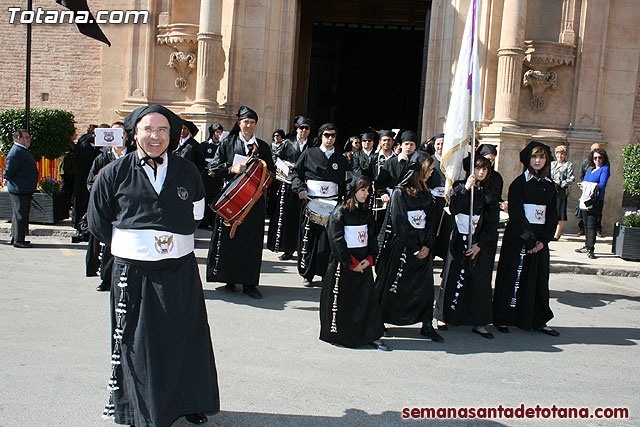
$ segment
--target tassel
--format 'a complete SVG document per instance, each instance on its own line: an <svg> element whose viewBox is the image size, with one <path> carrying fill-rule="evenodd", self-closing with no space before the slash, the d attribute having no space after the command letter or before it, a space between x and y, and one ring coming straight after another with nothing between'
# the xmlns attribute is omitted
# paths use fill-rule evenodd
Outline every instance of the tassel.
<svg viewBox="0 0 640 427"><path fill-rule="evenodd" d="M124 317L126 313L126 308L127 298L126 289L128 286L128 273L129 265L124 265L118 284L118 288L120 288L120 293L117 306L115 310L116 316L116 324L113 335L114 343L111 358L111 373L107 388L109 391L109 399L105 407L102 415L103 419L113 419L115 416L114 392L120 389L118 382L118 366L121 365L122 342L122 338L124 330Z"/></svg>
<svg viewBox="0 0 640 427"><path fill-rule="evenodd" d="M307 252L308 236L310 229L310 222L309 218L305 218L306 223L305 226L304 232L301 252L300 256L301 260L300 265L302 269L306 269L306 262L305 260Z"/></svg>
<svg viewBox="0 0 640 427"><path fill-rule="evenodd" d="M275 252L279 251L281 235L281 231L283 219L284 204L285 190L286 183L284 181L281 186L280 192L279 211L279 215L278 219L276 236L275 247Z"/></svg>
<svg viewBox="0 0 640 427"><path fill-rule="evenodd" d="M397 272L396 277L389 291L393 293L397 293L397 289L399 281L401 278L403 273L403 269L406 262L406 248L404 248L400 258L400 264Z"/></svg>
<svg viewBox="0 0 640 427"><path fill-rule="evenodd" d="M338 298L339 285L340 275L340 262L338 262L335 275L335 283L333 291L334 297L332 307L332 319L330 331L332 333L338 333L337 324Z"/></svg>
<svg viewBox="0 0 640 427"><path fill-rule="evenodd" d="M520 279L523 268L523 264L526 253L525 247L523 246L520 252L520 260L519 264L517 268L517 275L516 280L514 286L514 294L510 302L510 307L515 309L517 302L517 294L520 284Z"/></svg>
<svg viewBox="0 0 640 427"><path fill-rule="evenodd" d="M218 267L220 259L220 253L222 237L222 228L223 222L222 218L219 218L219 224L217 232L217 236L218 240L216 246L216 253L215 262L213 270L213 274L215 277L218 273Z"/></svg>

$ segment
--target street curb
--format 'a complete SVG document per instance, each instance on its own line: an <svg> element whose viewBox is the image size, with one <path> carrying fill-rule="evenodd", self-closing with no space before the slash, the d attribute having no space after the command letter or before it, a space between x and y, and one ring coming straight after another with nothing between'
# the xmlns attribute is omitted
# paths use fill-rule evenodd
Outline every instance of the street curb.
<svg viewBox="0 0 640 427"><path fill-rule="evenodd" d="M581 267L559 264L555 264L552 262L550 266L550 273L567 273L585 275L615 276L618 277L634 277L632 278L640 277L640 271L629 270L616 268L588 267L580 266Z"/></svg>

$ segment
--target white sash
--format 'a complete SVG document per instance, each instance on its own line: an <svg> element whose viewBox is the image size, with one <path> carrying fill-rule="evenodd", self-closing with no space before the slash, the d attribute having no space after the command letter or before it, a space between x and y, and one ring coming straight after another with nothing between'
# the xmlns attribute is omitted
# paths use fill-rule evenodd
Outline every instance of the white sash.
<svg viewBox="0 0 640 427"><path fill-rule="evenodd" d="M455 215L455 219L457 227L459 233L465 235L469 233L469 215L460 213ZM479 221L480 215L473 215L472 222L472 234L474 234L476 230Z"/></svg>
<svg viewBox="0 0 640 427"><path fill-rule="evenodd" d="M426 215L425 211L421 210L417 210L413 211L408 211L407 214L408 220L410 224L413 228L420 229L424 229L426 226Z"/></svg>
<svg viewBox="0 0 640 427"><path fill-rule="evenodd" d="M436 187L432 189L431 190L431 194L435 197L445 197L445 187Z"/></svg>
<svg viewBox="0 0 640 427"><path fill-rule="evenodd" d="M122 258L144 261L154 261L179 258L193 252L195 246L193 234L188 235L184 235L163 231L148 229L120 229L114 227L112 236L111 251L113 255Z"/></svg>
<svg viewBox="0 0 640 427"><path fill-rule="evenodd" d="M530 224L545 224L546 220L546 205L528 204L524 204L525 215Z"/></svg>
<svg viewBox="0 0 640 427"><path fill-rule="evenodd" d="M328 181L309 180L306 182L308 190L308 195L311 197L332 197L338 195L338 184Z"/></svg>
<svg viewBox="0 0 640 427"><path fill-rule="evenodd" d="M366 247L368 244L368 225L360 225L358 226L344 226L344 232L345 240L348 248L355 248Z"/></svg>

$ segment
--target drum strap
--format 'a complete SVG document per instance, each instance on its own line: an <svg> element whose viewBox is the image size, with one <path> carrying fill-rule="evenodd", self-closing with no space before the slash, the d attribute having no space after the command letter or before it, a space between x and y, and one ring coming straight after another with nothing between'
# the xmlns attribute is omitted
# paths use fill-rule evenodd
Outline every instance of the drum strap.
<svg viewBox="0 0 640 427"><path fill-rule="evenodd" d="M268 172L266 164L262 159L257 158L257 161L261 163L262 172L259 184L254 194L247 207L233 224L229 236L233 240L237 228L248 214L257 200L262 194L263 186L269 172Z"/></svg>

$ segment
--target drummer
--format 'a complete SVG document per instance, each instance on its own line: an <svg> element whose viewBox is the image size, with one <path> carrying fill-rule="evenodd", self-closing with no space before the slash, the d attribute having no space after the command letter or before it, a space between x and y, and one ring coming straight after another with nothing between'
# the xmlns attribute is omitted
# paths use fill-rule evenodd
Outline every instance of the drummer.
<svg viewBox="0 0 640 427"><path fill-rule="evenodd" d="M277 176L278 180L271 185L275 188L274 207L274 214L270 216L267 241L267 248L274 252L284 252L278 259L285 261L293 258L293 254L298 248L298 233L302 203L297 194L291 190L291 176L294 164L300 156L309 146L311 130L313 122L309 117L295 116L295 133L289 139L283 140L278 149L273 151L273 156L278 171ZM277 167L283 163L286 170Z"/></svg>
<svg viewBox="0 0 640 427"><path fill-rule="evenodd" d="M293 172L292 189L303 203L298 244L298 270L303 279L303 286L312 288L314 276L323 276L327 269L331 251L324 226L312 222L306 213L309 200L319 198L336 200L345 194L345 174L349 167L347 159L334 148L338 129L332 123L326 123L319 128L318 133L321 145L310 148L303 152L296 163Z"/></svg>
<svg viewBox="0 0 640 427"><path fill-rule="evenodd" d="M230 227L225 226L221 217L216 219L208 254L207 265L207 282L226 282L225 288L226 292L235 292L235 284L243 284L243 293L254 299L263 298L258 288L262 257L265 204L264 194L257 201L236 231L233 239L230 238ZM237 113L237 120L229 134L221 143L209 167L209 173L214 176L224 178L227 183L247 170L248 161L252 157L258 157L264 161L269 171L275 172L270 146L254 134L258 119L257 112L243 105Z"/></svg>

